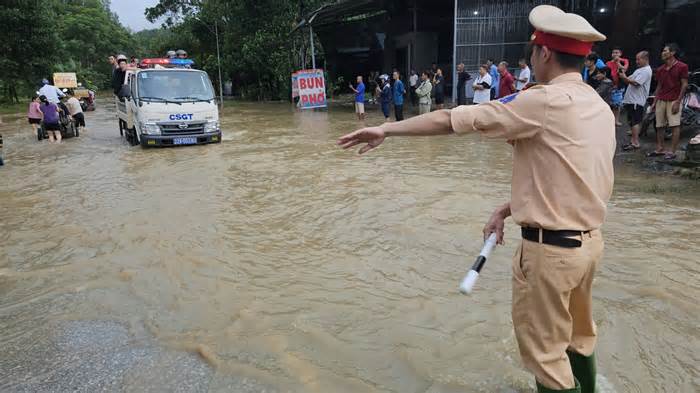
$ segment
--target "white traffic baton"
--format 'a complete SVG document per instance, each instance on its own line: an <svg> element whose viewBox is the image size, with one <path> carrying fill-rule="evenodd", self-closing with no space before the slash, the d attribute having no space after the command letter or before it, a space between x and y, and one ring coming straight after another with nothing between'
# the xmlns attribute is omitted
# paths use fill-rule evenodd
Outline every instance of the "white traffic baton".
<svg viewBox="0 0 700 393"><path fill-rule="evenodd" d="M460 285L460 292L464 294L470 294L479 276L480 272L487 260L497 242L497 238L496 233L491 233L485 242L479 255L473 265L471 269L463 279Z"/></svg>

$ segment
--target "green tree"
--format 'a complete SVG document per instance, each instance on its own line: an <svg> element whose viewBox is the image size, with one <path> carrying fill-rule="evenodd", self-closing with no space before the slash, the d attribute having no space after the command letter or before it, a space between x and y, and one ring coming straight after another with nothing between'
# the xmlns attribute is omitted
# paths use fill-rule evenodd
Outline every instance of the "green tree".
<svg viewBox="0 0 700 393"><path fill-rule="evenodd" d="M165 26L176 31L184 37L193 37L197 42L190 42L190 53L195 51L199 66L212 75L217 75L216 43L213 30L218 27L220 37L222 64L224 78L234 81L234 87L243 97L262 100L269 99L288 99L290 91L290 74L295 67L294 60L297 56L294 49L302 46L303 39L297 34L290 34L300 16L302 1L277 0L161 0L156 6L147 10L147 16L152 22L163 17ZM308 9L317 6L321 1L309 1L304 2Z"/></svg>
<svg viewBox="0 0 700 393"><path fill-rule="evenodd" d="M136 46L130 32L120 24L117 17L109 9L109 1L99 0L60 0L57 5L57 15L59 23L58 31L60 39L61 61L55 64L55 70L77 72L79 79L96 87L104 87L108 86L111 73L110 66L106 60L108 56L119 53L132 54Z"/></svg>
<svg viewBox="0 0 700 393"><path fill-rule="evenodd" d="M3 55L0 59L0 66L3 71L0 75L0 86L4 100L17 102L20 96L34 91L42 78L49 78L53 72L76 72L80 81L93 88L108 86L111 73L110 67L106 60L108 55L118 53L132 54L136 46L131 33L119 23L118 18L109 10L109 0L4 0L0 5L0 24L4 29L5 35L0 45Z"/></svg>
<svg viewBox="0 0 700 393"><path fill-rule="evenodd" d="M4 0L0 6L0 25L3 26L4 36L0 43L0 70L0 82L3 98L8 101L19 102L19 93L27 93L36 88L42 77L48 76L52 69L53 64L57 61L60 47L57 31L57 20L52 1L38 0Z"/></svg>

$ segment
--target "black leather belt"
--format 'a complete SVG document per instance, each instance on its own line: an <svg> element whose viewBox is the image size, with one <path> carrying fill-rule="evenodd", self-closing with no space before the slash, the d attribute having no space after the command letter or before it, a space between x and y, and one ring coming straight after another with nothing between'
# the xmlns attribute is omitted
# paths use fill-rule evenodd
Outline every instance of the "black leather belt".
<svg viewBox="0 0 700 393"><path fill-rule="evenodd" d="M567 248L578 248L582 246L582 241L572 237L582 236L591 232L589 231L563 230L550 230L526 227L521 227L522 238L531 241L539 243L540 239L539 233L542 231L542 243L555 246Z"/></svg>

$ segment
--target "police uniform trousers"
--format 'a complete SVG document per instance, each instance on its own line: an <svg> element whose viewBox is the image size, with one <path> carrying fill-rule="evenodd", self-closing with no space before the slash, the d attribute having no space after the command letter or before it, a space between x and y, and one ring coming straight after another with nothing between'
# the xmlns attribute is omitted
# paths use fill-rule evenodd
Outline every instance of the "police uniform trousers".
<svg viewBox="0 0 700 393"><path fill-rule="evenodd" d="M565 248L542 243L542 231L538 232L540 243L523 239L513 259L512 317L515 333L523 363L536 377L538 386L555 390L579 388L579 380L587 377L576 374L576 363L582 359L592 358L596 341L596 326L592 318L592 303L591 288L594 274L602 257L604 244L600 230L594 230L574 237L581 240L581 247ZM589 381L580 381L595 386L595 368Z"/></svg>

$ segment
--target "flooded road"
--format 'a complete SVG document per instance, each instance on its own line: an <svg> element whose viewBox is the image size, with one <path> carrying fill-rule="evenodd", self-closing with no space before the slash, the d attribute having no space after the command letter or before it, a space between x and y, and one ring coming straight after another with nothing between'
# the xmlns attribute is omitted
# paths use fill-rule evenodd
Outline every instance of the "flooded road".
<svg viewBox="0 0 700 393"><path fill-rule="evenodd" d="M477 136L392 140L363 158L335 147L336 137L359 126L349 107L333 107L330 112L297 113L287 104L229 104L223 118L224 142L219 145L151 150L129 147L119 137L112 109L103 101L98 111L87 114L88 132L59 146L35 142L23 120L6 119L0 130L5 140L5 167L0 168L0 349L0 391L144 391L413 392L533 392L535 382L520 366L510 319L510 260L517 244L518 228L508 221L506 246L495 249L472 296L461 296L456 288L480 247L481 228L494 208L510 198L510 146L500 141L483 141ZM640 175L635 167L618 166L615 192L606 226L606 255L594 285L594 316L600 328L599 365L602 392L697 392L700 385L700 185L671 177ZM379 124L381 114L369 112L368 124Z"/></svg>

